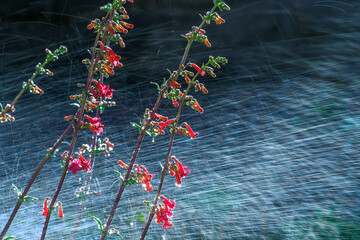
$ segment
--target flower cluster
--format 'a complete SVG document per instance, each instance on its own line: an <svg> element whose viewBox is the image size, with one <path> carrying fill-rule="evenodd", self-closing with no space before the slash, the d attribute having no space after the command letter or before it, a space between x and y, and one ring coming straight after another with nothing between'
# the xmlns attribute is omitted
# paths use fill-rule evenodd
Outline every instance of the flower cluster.
<svg viewBox="0 0 360 240"><path fill-rule="evenodd" d="M153 188L150 183L150 182L153 178L155 176L154 174L150 174L145 167L146 166L140 166L136 164L134 164L134 166L135 170L133 171L132 172L129 180L126 181L130 184L133 184L137 182L138 184L143 183L145 186L147 191L151 191ZM119 159L118 163L120 166L128 170L129 166L120 160Z"/></svg>
<svg viewBox="0 0 360 240"><path fill-rule="evenodd" d="M46 217L49 211L48 202L48 201L52 200L48 197L46 197L43 204L43 211L42 216ZM59 201L57 204L58 208L59 206L58 213L60 218L63 218L64 216L63 212L62 203Z"/></svg>
<svg viewBox="0 0 360 240"><path fill-rule="evenodd" d="M94 117L93 118L91 117L86 115L85 118L90 122L88 123L82 122L83 127L87 127L91 130L89 131L96 132L97 134L101 134L103 131L103 127L105 126L100 123L101 119L102 118Z"/></svg>
<svg viewBox="0 0 360 240"><path fill-rule="evenodd" d="M182 163L174 156L173 156L170 158L174 161L170 164L170 175L175 176L175 177L177 181L177 185L181 186L182 181L181 179L186 177L187 174L191 172L190 171L189 169L185 169L188 167L182 165Z"/></svg>
<svg viewBox="0 0 360 240"><path fill-rule="evenodd" d="M8 121L14 121L15 119L16 118L7 113L7 111L11 111L13 112L15 111L15 107L9 104L8 103L4 109L1 103L0 105L0 122L2 123L6 123Z"/></svg>
<svg viewBox="0 0 360 240"><path fill-rule="evenodd" d="M86 170L87 172L91 171L90 158L87 162L86 160L82 155L78 154L76 155L80 158L74 158L70 156L69 157L70 164L68 168L73 174L75 174L79 171ZM67 153L66 151L60 156L64 159L68 158L67 157Z"/></svg>
<svg viewBox="0 0 360 240"><path fill-rule="evenodd" d="M102 99L109 98L107 99L111 99L113 95L114 89L110 89L109 85L106 85L102 83L95 80L93 80L93 84L94 82L97 87L98 88L91 88L92 93L96 100L99 97L97 96L101 96Z"/></svg>
<svg viewBox="0 0 360 240"><path fill-rule="evenodd" d="M211 47L211 44L208 39L206 35L205 34L206 31L203 29L198 28L200 27L193 26L191 31L187 33L186 33L184 37L189 41L194 40L192 41L204 42L207 47Z"/></svg>
<svg viewBox="0 0 360 240"><path fill-rule="evenodd" d="M175 200L172 200L172 202L163 196L161 196L162 201L156 206L156 209L157 223L160 224L164 222L164 223L162 226L162 228L167 228L172 226L174 225L170 222L168 221L171 220L173 218L173 214L171 211L175 208L176 204Z"/></svg>

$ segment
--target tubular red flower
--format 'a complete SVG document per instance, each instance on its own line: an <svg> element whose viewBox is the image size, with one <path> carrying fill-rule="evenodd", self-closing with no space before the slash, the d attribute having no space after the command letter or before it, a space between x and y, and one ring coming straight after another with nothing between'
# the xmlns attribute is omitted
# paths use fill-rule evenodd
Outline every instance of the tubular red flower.
<svg viewBox="0 0 360 240"><path fill-rule="evenodd" d="M151 113L154 118L154 119L158 120L167 121L168 119L168 117L164 116L161 115L154 112L151 112Z"/></svg>
<svg viewBox="0 0 360 240"><path fill-rule="evenodd" d="M136 166L138 174L139 174L138 178L138 182L143 182L141 183L145 184L147 192L148 191L150 191L154 188L150 185L150 181L153 179L154 175L155 174L149 174L145 167L143 166L142 165L140 170L139 166Z"/></svg>
<svg viewBox="0 0 360 240"><path fill-rule="evenodd" d="M207 73L203 70L201 70L201 68L197 65L193 63L191 64L193 68L194 68L199 72L200 70L200 75L203 76Z"/></svg>
<svg viewBox="0 0 360 240"><path fill-rule="evenodd" d="M118 164L122 167L124 168L128 168L128 165L126 164L120 160L118 160Z"/></svg>
<svg viewBox="0 0 360 240"><path fill-rule="evenodd" d="M192 62L192 67L196 69L194 70L200 71L201 69L199 66L193 63Z"/></svg>
<svg viewBox="0 0 360 240"><path fill-rule="evenodd" d="M160 224L163 222L164 222L162 228L167 228L172 226L174 225L170 222L168 221L171 220L173 217L173 212L172 214L171 210L175 209L176 203L174 199L171 203L168 199L163 196L161 196L162 202L158 204L158 205L156 209L157 219L157 223Z"/></svg>
<svg viewBox="0 0 360 240"><path fill-rule="evenodd" d="M120 23L127 28L131 29L135 26L132 24L130 24L126 22L122 21Z"/></svg>
<svg viewBox="0 0 360 240"><path fill-rule="evenodd" d="M190 173L190 170L185 168L187 168L187 167L182 165L180 161L173 156L172 155L172 159L174 162L170 170L170 174L176 178L178 186L179 185L181 185L182 181L181 182L181 178L185 178L188 173Z"/></svg>
<svg viewBox="0 0 360 240"><path fill-rule="evenodd" d="M171 123L175 120L171 119L165 122L161 121L159 124L160 129L163 130Z"/></svg>
<svg viewBox="0 0 360 240"><path fill-rule="evenodd" d="M207 47L211 47L211 43L209 42L208 38L204 38L206 39L204 40Z"/></svg>
<svg viewBox="0 0 360 240"><path fill-rule="evenodd" d="M199 133L198 132L194 133L190 126L186 123L185 122L185 127L186 127L189 134L192 139L196 137L195 136L199 135Z"/></svg>
<svg viewBox="0 0 360 240"><path fill-rule="evenodd" d="M179 105L179 103L174 99L173 98L172 102L175 107L178 107Z"/></svg>
<svg viewBox="0 0 360 240"><path fill-rule="evenodd" d="M190 79L186 73L185 76L185 80L188 85L190 81Z"/></svg>
<svg viewBox="0 0 360 240"><path fill-rule="evenodd" d="M58 213L60 218L63 218L64 217L63 210L61 202L58 202L59 206Z"/></svg>
<svg viewBox="0 0 360 240"><path fill-rule="evenodd" d="M173 79L170 81L170 86L174 88L180 88L181 86L181 84L180 84Z"/></svg>
<svg viewBox="0 0 360 240"><path fill-rule="evenodd" d="M46 217L48 213L49 207L48 209L47 202L47 201L51 199L47 197L48 198L45 198L43 205L43 211L42 216Z"/></svg>

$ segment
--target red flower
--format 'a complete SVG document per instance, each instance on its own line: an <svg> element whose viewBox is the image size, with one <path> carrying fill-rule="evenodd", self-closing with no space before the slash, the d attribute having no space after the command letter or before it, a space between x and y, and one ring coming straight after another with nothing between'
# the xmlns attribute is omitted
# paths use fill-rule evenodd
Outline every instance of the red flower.
<svg viewBox="0 0 360 240"><path fill-rule="evenodd" d="M51 199L47 197L46 197L43 204L43 211L42 216L46 217L48 213L49 207L48 209L47 202L49 200Z"/></svg>
<svg viewBox="0 0 360 240"><path fill-rule="evenodd" d="M173 213L170 211L173 210L175 208L176 204L175 200L174 200L171 202L163 196L161 196L162 202L158 205L156 209L157 219L157 223L160 224L163 222L164 222L162 228L167 228L172 226L174 225L170 222L168 221L171 220L173 217Z"/></svg>
<svg viewBox="0 0 360 240"><path fill-rule="evenodd" d="M190 81L190 79L186 73L185 76L185 80L188 85Z"/></svg>
<svg viewBox="0 0 360 240"><path fill-rule="evenodd" d="M171 169L170 167L170 173L171 175L176 177L177 183L179 186L182 183L181 178L185 178L188 173L190 173L190 171L189 169L185 169L187 168L186 166L184 167L178 159L175 158L177 157L172 156L172 160L175 162L172 165Z"/></svg>
<svg viewBox="0 0 360 240"><path fill-rule="evenodd" d="M100 134L104 131L103 130L104 125L100 124L100 122L101 118L93 117L95 118L88 117L89 123L90 121L89 129L93 132L98 132L96 133Z"/></svg>
<svg viewBox="0 0 360 240"><path fill-rule="evenodd" d="M58 202L59 206L59 208L58 213L60 218L63 218L64 216L61 202Z"/></svg>
<svg viewBox="0 0 360 240"><path fill-rule="evenodd" d="M178 107L179 105L179 103L175 100L173 98L172 102L175 107Z"/></svg>
<svg viewBox="0 0 360 240"><path fill-rule="evenodd" d="M87 162L85 159L82 155L78 155L79 157L79 159L72 159L71 162L70 166L67 168L74 174L75 174L79 171L84 170L89 171L87 172L91 171L90 160L90 158Z"/></svg>
<svg viewBox="0 0 360 240"><path fill-rule="evenodd" d="M141 166L141 170L139 166L136 166L137 170L137 171L140 176L138 176L138 182L143 182L141 183L145 184L146 188L147 191L151 191L153 188L150 184L150 182L154 176L154 174L149 174L145 167L143 166Z"/></svg>
<svg viewBox="0 0 360 240"><path fill-rule="evenodd" d="M191 106L192 108L200 112L200 113L204 111L203 108L201 108L199 104L195 99L195 101Z"/></svg>
<svg viewBox="0 0 360 240"><path fill-rule="evenodd" d="M130 24L126 22L122 21L120 23L127 28L131 29L135 26L132 24Z"/></svg>
<svg viewBox="0 0 360 240"><path fill-rule="evenodd" d="M200 71L200 75L203 76L206 74L204 70L201 70L201 68L197 65L193 63L191 64L194 69L195 67L195 71L196 70L199 72Z"/></svg>
<svg viewBox="0 0 360 240"><path fill-rule="evenodd" d="M105 99L105 97L106 97L110 99L112 98L114 89L109 89L109 85L106 85L100 82L94 80L94 82L97 86L96 92L93 88L91 90L95 98L99 97L98 96L98 94L103 98L101 99Z"/></svg>
<svg viewBox="0 0 360 240"><path fill-rule="evenodd" d="M123 65L118 61L122 58L120 56L115 54L111 48L106 46L106 48L102 42L100 42L100 46L101 48L104 52L104 57L108 59L111 64L115 67L119 65L120 68Z"/></svg>
<svg viewBox="0 0 360 240"><path fill-rule="evenodd" d="M126 164L120 160L118 160L118 164L122 167L124 168L128 168L128 165Z"/></svg>
<svg viewBox="0 0 360 240"><path fill-rule="evenodd" d="M173 79L170 81L170 86L174 88L180 88L181 86L181 84L180 84Z"/></svg>
<svg viewBox="0 0 360 240"><path fill-rule="evenodd" d="M160 129L163 130L171 123L175 120L171 119L165 122L161 121L159 124Z"/></svg>
<svg viewBox="0 0 360 240"><path fill-rule="evenodd" d="M155 120L159 120L166 121L168 120L168 117L163 116L154 112L151 112L151 113Z"/></svg>
<svg viewBox="0 0 360 240"><path fill-rule="evenodd" d="M186 123L184 123L184 124L187 129L188 133L191 137L192 139L196 137L195 136L199 135L199 133L198 132L194 133L190 126Z"/></svg>

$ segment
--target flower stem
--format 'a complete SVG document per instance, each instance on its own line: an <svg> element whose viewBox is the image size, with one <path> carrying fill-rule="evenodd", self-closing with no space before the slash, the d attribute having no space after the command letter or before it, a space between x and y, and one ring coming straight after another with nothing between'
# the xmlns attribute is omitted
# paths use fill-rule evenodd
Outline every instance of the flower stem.
<svg viewBox="0 0 360 240"><path fill-rule="evenodd" d="M156 196L154 201L154 205L151 212L148 220L141 237L140 236L140 240L144 239L146 235L152 220L155 214L155 209L160 196L161 191L162 187L166 174L167 170L168 172L169 159L176 131L176 130L184 103L185 103L185 99L190 89L198 75L199 75L200 71L193 77L193 79L189 83L187 88L181 100L181 101L176 118L176 119L173 126L168 149L165 162L162 173L161 180L160 180Z"/></svg>
<svg viewBox="0 0 360 240"><path fill-rule="evenodd" d="M146 131L150 124L152 119L152 115L150 115L146 122L144 126L142 126L142 130L139 136L137 144L134 150L133 155L124 179L121 185L118 193L115 200L111 211L106 224L102 235L100 239L104 240L106 237L114 216L119 202L126 185L126 182L129 178L134 164L139 150L144 136ZM187 58L191 46L195 39L190 39L187 44L185 48L184 53L177 72L179 73L183 70L184 64ZM163 88L159 93L159 95L152 112L156 113L160 105L161 101L164 97L165 92L169 89L170 85L169 84ZM205 23L204 19L199 26L200 29ZM215 5L210 12L212 13L216 9ZM179 75L178 73L174 80L176 81ZM167 80L168 84L171 78ZM172 145L172 140L171 143Z"/></svg>
<svg viewBox="0 0 360 240"><path fill-rule="evenodd" d="M64 132L54 145L47 155L41 162L33 174L31 178L19 199L9 219L2 232L0 236L0 239L3 239L8 230L20 207L23 202L24 197L26 196L37 176L40 171L44 165L52 155L71 130L72 128L72 123L71 123Z"/></svg>
<svg viewBox="0 0 360 240"><path fill-rule="evenodd" d="M26 90L30 85L35 77L40 73L40 69L44 67L48 62L47 58L38 70L35 72L33 74L26 84L22 89L17 95L12 102L11 105L12 106L14 107L17 102ZM5 107L1 113L0 114L1 115L3 115L9 111L9 108Z"/></svg>
<svg viewBox="0 0 360 240"><path fill-rule="evenodd" d="M91 64L90 64L86 87L84 93L82 97L82 101L80 107L78 111L76 124L68 155L64 168L61 178L56 191L51 201L49 208L50 210L47 215L44 225L41 238L39 239L44 240L45 238L47 229L51 215L52 209L55 204L61 189L66 176L67 170L70 163L70 157L72 154L80 127L84 113L86 102L88 96L94 73L94 69L97 62L98 62L99 58L96 54L96 48L100 35L104 28L105 20L104 20L101 25L95 39L94 44L93 50L91 58ZM107 14L104 19L111 19L114 11L114 6Z"/></svg>

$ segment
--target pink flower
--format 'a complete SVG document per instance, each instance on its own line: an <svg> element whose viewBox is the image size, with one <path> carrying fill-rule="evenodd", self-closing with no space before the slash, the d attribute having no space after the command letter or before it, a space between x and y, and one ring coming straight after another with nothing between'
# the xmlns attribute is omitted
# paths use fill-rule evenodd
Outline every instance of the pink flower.
<svg viewBox="0 0 360 240"><path fill-rule="evenodd" d="M177 183L179 186L182 183L181 178L185 178L188 173L190 173L190 171L189 169L185 169L187 168L186 166L184 167L178 159L177 160L175 156L172 156L172 160L175 162L172 165L171 169L170 167L170 173L171 175L176 177Z"/></svg>
<svg viewBox="0 0 360 240"><path fill-rule="evenodd" d="M91 90L92 92L94 97L96 98L98 97L98 93L102 98L102 99L106 99L104 98L106 97L110 99L112 98L114 89L109 89L109 85L106 85L100 82L96 81L94 81L98 88L95 91L92 87Z"/></svg>
<svg viewBox="0 0 360 240"><path fill-rule="evenodd" d="M88 117L88 119L90 123L89 128L92 132L97 132L95 133L101 134L103 131L104 124L103 126L100 122L101 118L93 117L95 118Z"/></svg>
<svg viewBox="0 0 360 240"><path fill-rule="evenodd" d="M78 173L77 172L82 170L91 171L90 160L90 158L87 162L85 159L82 155L78 155L79 157L79 159L72 159L71 162L70 166L67 168L74 174Z"/></svg>
<svg viewBox="0 0 360 240"><path fill-rule="evenodd" d="M175 208L176 204L175 200L174 200L171 202L166 198L163 196L161 196L162 202L157 206L156 211L157 219L157 223L160 224L163 222L164 222L162 228L167 228L172 226L174 225L170 222L168 221L171 220L173 217L173 213L170 211L173 210Z"/></svg>

